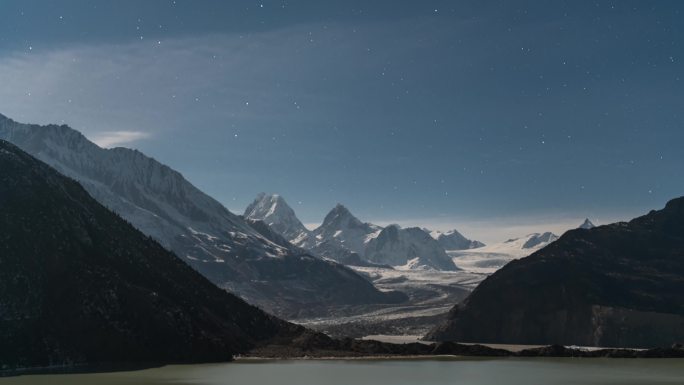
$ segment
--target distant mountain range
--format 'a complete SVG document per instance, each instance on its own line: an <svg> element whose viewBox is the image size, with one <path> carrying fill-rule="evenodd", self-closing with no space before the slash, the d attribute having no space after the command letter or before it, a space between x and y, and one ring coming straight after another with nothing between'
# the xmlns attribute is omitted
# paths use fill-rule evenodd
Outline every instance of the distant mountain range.
<svg viewBox="0 0 684 385"><path fill-rule="evenodd" d="M99 363L136 363L145 364L226 361L234 354L243 353L258 344L276 338L283 339L295 337L305 329L273 317L218 288L156 242L91 198L82 186L5 141L0 140L0 303L0 360L3 370L19 367L69 367Z"/></svg>
<svg viewBox="0 0 684 385"><path fill-rule="evenodd" d="M102 149L68 126L20 124L0 115L0 138L13 143L25 151L55 168L61 173L76 180L99 202L121 216L142 232L152 237L222 288L237 294L249 302L287 318L324 311L328 306L394 302L403 300L401 294L380 292L366 279L347 267L318 258L300 248L268 238L240 217L231 213L219 203L193 186L181 174L138 151L124 148ZM298 223L287 224L295 231Z"/></svg>
<svg viewBox="0 0 684 385"><path fill-rule="evenodd" d="M478 248L465 250L449 250L448 253L453 259L456 264L463 269L470 272L489 274L493 273L511 261L525 257L546 246L558 239L558 236L549 232L544 233L535 233L529 234L523 237L511 239L500 243L492 244Z"/></svg>
<svg viewBox="0 0 684 385"><path fill-rule="evenodd" d="M338 204L326 215L322 224L314 230L308 230L296 216L295 212L280 195L260 193L245 211L244 215L247 219L263 221L296 246L307 250L316 255L352 265L374 264L408 268L431 268L439 270L459 270L445 251L445 245L454 248L470 248L484 246L481 242L468 240L455 230L447 233L432 233L428 230L417 228L402 228L396 225L389 226L385 228L369 223L364 223L354 216L345 206Z"/></svg>
<svg viewBox="0 0 684 385"><path fill-rule="evenodd" d="M465 301L453 308L446 321L426 335L429 340L454 340L468 342L518 344L553 344L619 347L642 347L665 346L684 341L684 197L669 201L663 210L654 211L631 221L595 227L588 220L580 228L568 231L559 239L527 257L509 263L482 282Z"/></svg>
<svg viewBox="0 0 684 385"><path fill-rule="evenodd" d="M484 243L474 240L468 239L456 230L452 230L445 232L435 231L431 231L428 229L424 229L424 231L428 232L433 238L437 240L442 247L446 250L463 250L479 248L486 246Z"/></svg>

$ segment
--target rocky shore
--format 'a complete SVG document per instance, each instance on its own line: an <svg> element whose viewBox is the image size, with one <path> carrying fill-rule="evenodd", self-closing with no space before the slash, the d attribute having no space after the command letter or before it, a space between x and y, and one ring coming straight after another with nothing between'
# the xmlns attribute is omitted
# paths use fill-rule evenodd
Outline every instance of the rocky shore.
<svg viewBox="0 0 684 385"><path fill-rule="evenodd" d="M590 349L567 347L560 345L551 345L514 351L477 344L463 344L455 342L440 342L428 344L419 342L400 344L396 344L371 340L361 340L348 338L334 339L322 333L311 332L302 334L294 340L284 341L273 340L268 344L256 347L242 358L291 359L304 359L385 358L444 356L503 357L559 357L608 358L684 358L684 347L679 344L675 344L670 347L646 349L621 349L616 348Z"/></svg>

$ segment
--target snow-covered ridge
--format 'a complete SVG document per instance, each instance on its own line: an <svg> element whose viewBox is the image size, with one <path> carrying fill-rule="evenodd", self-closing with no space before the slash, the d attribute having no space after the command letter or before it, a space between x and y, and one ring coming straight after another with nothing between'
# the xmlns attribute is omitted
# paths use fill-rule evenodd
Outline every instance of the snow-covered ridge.
<svg viewBox="0 0 684 385"><path fill-rule="evenodd" d="M317 238L323 240L335 240L349 250L358 254L364 256L367 243L372 239L378 235L382 228L376 225L362 222L358 219L343 205L337 204L326 216L322 224L312 232Z"/></svg>
<svg viewBox="0 0 684 385"><path fill-rule="evenodd" d="M426 229L424 230L429 232L431 236L439 242L445 250L461 250L477 248L485 246L484 243L474 240L468 239L455 229L446 232L432 231Z"/></svg>
<svg viewBox="0 0 684 385"><path fill-rule="evenodd" d="M404 229L397 225L391 225L383 229L378 236L370 241L367 246L365 256L369 261L382 264L388 264L394 266L402 266L406 268L430 268L438 270L459 270L440 244L425 231L417 227Z"/></svg>
<svg viewBox="0 0 684 385"><path fill-rule="evenodd" d="M294 211L285 201L280 195L274 194L268 195L262 192L257 197L245 210L244 217L248 219L263 221L288 240L292 241L309 232L297 217Z"/></svg>
<svg viewBox="0 0 684 385"><path fill-rule="evenodd" d="M294 211L280 195L260 193L252 203L246 208L244 216L248 219L262 221L297 247L305 249L317 256L338 261L361 261L360 256L364 253L365 245L372 236L380 231L379 227L371 224L363 223L351 214L349 210L339 204L326 215L322 225L312 231L308 230L297 217Z"/></svg>
<svg viewBox="0 0 684 385"><path fill-rule="evenodd" d="M390 226L386 228L359 220L343 205L338 203L325 217L322 224L312 231L306 229L291 208L282 197L276 194L268 195L261 192L245 211L245 218L263 221L270 225L272 229L283 236L296 246L307 250L316 255L345 263L349 261L363 261L402 268L452 270L457 270L444 250L470 249L485 245L468 239L455 230L444 233L432 232L426 229L412 228L403 229L397 226Z"/></svg>
<svg viewBox="0 0 684 385"><path fill-rule="evenodd" d="M271 255L281 255L288 251L266 240L254 230L216 201L196 188L179 173L138 151L125 148L104 149L97 146L80 133L66 126L40 126L19 124L7 119L0 126L0 137L14 143L41 160L51 165L63 174L79 181L93 197L128 220L141 231L152 236L166 247L178 251L173 247L184 237L197 238L200 233L210 243L187 251L183 256L209 261L223 258L216 256L224 254L221 240L232 244L237 243L249 248L259 248Z"/></svg>

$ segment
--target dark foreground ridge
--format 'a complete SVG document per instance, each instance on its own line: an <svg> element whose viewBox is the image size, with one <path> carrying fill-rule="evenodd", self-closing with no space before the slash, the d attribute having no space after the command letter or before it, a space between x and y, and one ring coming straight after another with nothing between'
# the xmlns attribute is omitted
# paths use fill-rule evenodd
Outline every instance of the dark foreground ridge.
<svg viewBox="0 0 684 385"><path fill-rule="evenodd" d="M674 345L668 348L658 348L646 350L630 349L615 349L611 348L594 350L567 347L556 345L527 349L516 352L487 346L479 344L463 344L452 342L391 344L372 340L342 339L333 339L323 334L308 331L297 336L297 338L284 341L275 340L254 349L248 353L246 357L273 359L322 358L392 358L430 356L463 356L486 357L573 357L596 358L684 358L684 348L680 345Z"/></svg>
<svg viewBox="0 0 684 385"><path fill-rule="evenodd" d="M643 348L670 345L674 342L684 341L684 197L669 201L664 209L655 211L626 223L619 223L587 229L577 229L566 232L561 238L528 257L510 263L481 283L466 300L452 309L446 321L431 331L426 338L430 340L510 344L544 345L549 344Z"/></svg>
<svg viewBox="0 0 684 385"><path fill-rule="evenodd" d="M302 332L303 328L280 320L220 289L150 238L145 236L119 217L92 199L80 185L5 141L0 141L0 371L31 367L58 368L81 368L108 365L126 366L225 361L275 337L285 340Z"/></svg>

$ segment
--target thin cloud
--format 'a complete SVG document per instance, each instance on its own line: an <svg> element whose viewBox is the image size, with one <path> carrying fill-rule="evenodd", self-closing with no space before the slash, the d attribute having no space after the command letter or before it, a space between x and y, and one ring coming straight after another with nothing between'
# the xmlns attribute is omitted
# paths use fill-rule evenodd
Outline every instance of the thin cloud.
<svg viewBox="0 0 684 385"><path fill-rule="evenodd" d="M130 144L150 137L151 135L148 133L136 131L108 131L96 134L90 139L99 146L105 148L117 147L126 144Z"/></svg>

